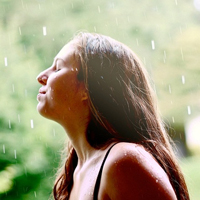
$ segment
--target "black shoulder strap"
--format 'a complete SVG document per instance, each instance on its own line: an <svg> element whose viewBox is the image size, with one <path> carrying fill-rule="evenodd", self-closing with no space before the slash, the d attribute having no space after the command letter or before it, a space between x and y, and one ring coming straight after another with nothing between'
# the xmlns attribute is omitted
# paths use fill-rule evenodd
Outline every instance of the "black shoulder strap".
<svg viewBox="0 0 200 200"><path fill-rule="evenodd" d="M95 185L94 192L93 200L97 200L98 198L98 194L100 183L101 178L104 165L105 162L107 158L109 153L113 146L117 144L118 143L116 143L112 145L108 150L105 156L99 171L96 181Z"/></svg>

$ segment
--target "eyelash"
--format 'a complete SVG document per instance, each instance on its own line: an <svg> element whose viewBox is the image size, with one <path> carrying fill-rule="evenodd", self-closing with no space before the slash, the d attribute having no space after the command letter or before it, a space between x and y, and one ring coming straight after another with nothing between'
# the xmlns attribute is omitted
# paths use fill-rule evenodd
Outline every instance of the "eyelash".
<svg viewBox="0 0 200 200"><path fill-rule="evenodd" d="M57 72L61 70L60 69L57 69L53 72Z"/></svg>

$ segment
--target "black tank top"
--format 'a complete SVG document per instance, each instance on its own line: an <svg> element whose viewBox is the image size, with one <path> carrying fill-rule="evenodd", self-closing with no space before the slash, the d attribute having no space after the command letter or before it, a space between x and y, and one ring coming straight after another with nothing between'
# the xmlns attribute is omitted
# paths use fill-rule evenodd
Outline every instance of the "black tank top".
<svg viewBox="0 0 200 200"><path fill-rule="evenodd" d="M99 171L96 181L94 189L94 193L93 200L98 200L98 194L101 178L104 165L109 153L113 146L117 144L118 143L116 143L112 145L108 150L105 156Z"/></svg>

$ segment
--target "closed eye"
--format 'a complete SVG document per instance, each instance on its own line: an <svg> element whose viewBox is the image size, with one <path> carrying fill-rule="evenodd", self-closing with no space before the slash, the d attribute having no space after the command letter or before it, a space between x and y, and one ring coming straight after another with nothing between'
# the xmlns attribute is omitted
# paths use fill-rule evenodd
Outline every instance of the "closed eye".
<svg viewBox="0 0 200 200"><path fill-rule="evenodd" d="M57 72L61 70L60 69L57 69L53 72Z"/></svg>

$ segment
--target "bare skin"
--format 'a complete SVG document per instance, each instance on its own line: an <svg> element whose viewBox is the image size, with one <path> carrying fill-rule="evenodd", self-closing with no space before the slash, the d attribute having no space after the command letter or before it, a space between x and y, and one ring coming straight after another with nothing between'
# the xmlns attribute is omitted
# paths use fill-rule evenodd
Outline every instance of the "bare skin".
<svg viewBox="0 0 200 200"><path fill-rule="evenodd" d="M54 62L51 67L39 74L37 78L39 82L42 86L39 91L37 109L41 115L57 122L64 128L78 156L78 163L73 175L73 186L70 195L70 200L92 200L94 187L99 170L104 157L108 149L112 144L103 149L98 150L91 147L86 138L86 132L87 126L90 120L90 112L87 100L88 98L84 83L77 80L77 74L80 67L74 58L74 44L72 42L64 46L55 58ZM144 200L148 199L161 200L176 200L175 194L166 174L152 156L140 146L135 144L121 142L113 147L105 163L102 175L98 196L98 200Z"/></svg>
<svg viewBox="0 0 200 200"><path fill-rule="evenodd" d="M166 174L163 170L149 153L142 147L138 145L129 143L119 143L113 147L105 163L102 175L101 182L99 190L98 199L101 200L130 200L134 199L139 200L145 200L149 199L160 200L176 200L176 196L172 187ZM93 192L96 179L98 172L104 156L100 156L97 158L91 158L91 160L85 163L82 167L78 166L77 167L74 174L74 184L70 196L70 200L76 199L91 200L93 199ZM101 152L101 154L105 155L106 150Z"/></svg>

